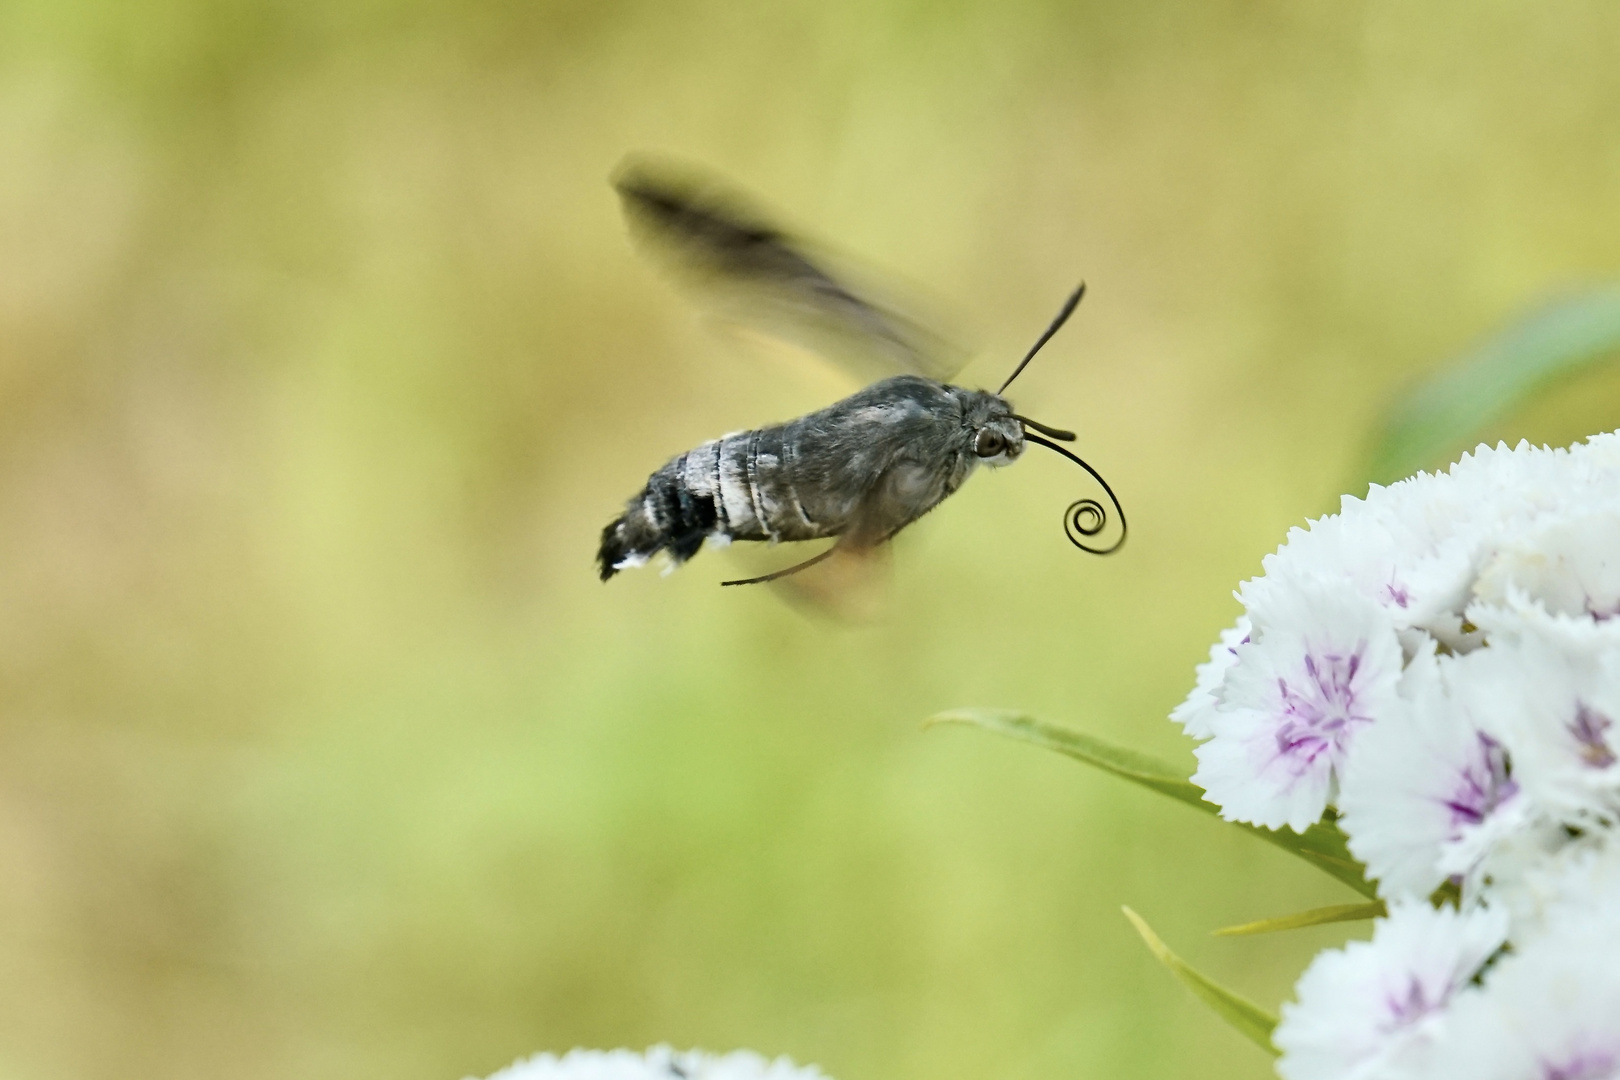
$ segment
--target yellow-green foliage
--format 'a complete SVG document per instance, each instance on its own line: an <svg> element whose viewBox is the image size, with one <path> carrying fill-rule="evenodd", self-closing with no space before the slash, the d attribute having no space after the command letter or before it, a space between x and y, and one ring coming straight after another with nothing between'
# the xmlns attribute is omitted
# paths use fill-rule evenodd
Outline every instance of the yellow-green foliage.
<svg viewBox="0 0 1620 1080"><path fill-rule="evenodd" d="M1325 875L1217 822L1070 761L920 719L960 704L1009 706L1190 764L1167 713L1235 606L1228 593L1294 525L1356 484L1371 424L1396 389L1550 292L1611 274L1618 262L1619 14L1610 4L663 2L360 0L8 0L0 14L0 1078L453 1080L539 1049L672 1043L792 1053L846 1080L1261 1077L1268 1065L1160 971L1118 915L1128 902L1203 972L1269 1006L1337 926L1231 942L1208 929L1355 898ZM1060 532L1076 471L1041 455L972 483L900 541L889 621L856 630L803 618L767 592L716 588L738 564L709 551L669 580L645 570L601 586L590 567L597 531L664 458L706 438L816 408L848 389L813 363L715 333L628 248L606 177L628 149L678 152L738 178L807 229L947 297L983 354L965 378L993 387L1080 276L1092 287L1076 320L1017 384L1016 403L1065 428L1126 501L1133 537L1118 557L1079 556ZM1491 433L1569 439L1617 419L1614 380Z"/></svg>

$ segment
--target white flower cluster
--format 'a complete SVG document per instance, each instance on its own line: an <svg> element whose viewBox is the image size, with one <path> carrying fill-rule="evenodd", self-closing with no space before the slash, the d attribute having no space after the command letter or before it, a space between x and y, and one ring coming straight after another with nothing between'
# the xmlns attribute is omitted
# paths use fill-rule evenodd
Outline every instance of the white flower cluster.
<svg viewBox="0 0 1620 1080"><path fill-rule="evenodd" d="M722 1055L697 1050L677 1051L666 1045L657 1045L640 1054L627 1049L603 1050L575 1049L560 1057L546 1052L520 1061L491 1075L487 1080L828 1080L815 1066L798 1067L787 1057L768 1059L752 1051L740 1050Z"/></svg>
<svg viewBox="0 0 1620 1080"><path fill-rule="evenodd" d="M1297 529L1239 594L1246 612L1200 666L1197 687L1172 716L1199 740L1197 781L1229 820L1304 830L1331 808L1390 909L1370 940L1324 953L1306 970L1275 1034L1285 1080L1467 1077L1476 1080L1620 1080L1620 646L1620 433L1568 449L1481 447L1442 475L1423 475L1343 501L1340 512ZM1461 903L1436 909L1428 897L1450 882Z"/></svg>

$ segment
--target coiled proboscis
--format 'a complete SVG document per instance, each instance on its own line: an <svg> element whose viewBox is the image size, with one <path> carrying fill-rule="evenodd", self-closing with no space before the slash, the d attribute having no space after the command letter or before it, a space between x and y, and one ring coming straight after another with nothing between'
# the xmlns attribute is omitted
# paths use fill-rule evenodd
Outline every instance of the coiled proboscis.
<svg viewBox="0 0 1620 1080"><path fill-rule="evenodd" d="M1109 485L1094 468L1064 447L1026 431L1025 439L1061 454L1086 470L1104 490L1119 519L1120 533L1119 538L1107 547L1094 547L1086 541L1101 534L1108 527L1109 517L1106 507L1095 498L1082 498L1069 505L1064 514L1065 536L1080 550L1097 555L1108 555L1119 549L1126 539L1128 528L1121 504Z"/></svg>

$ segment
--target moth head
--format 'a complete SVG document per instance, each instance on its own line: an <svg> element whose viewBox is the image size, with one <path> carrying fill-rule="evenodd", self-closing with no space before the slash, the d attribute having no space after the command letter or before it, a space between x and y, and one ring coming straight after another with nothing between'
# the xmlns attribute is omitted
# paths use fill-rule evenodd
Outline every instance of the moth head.
<svg viewBox="0 0 1620 1080"><path fill-rule="evenodd" d="M1025 444L1023 422L1013 414L1010 403L997 395L979 391L967 403L965 418L968 435L967 449L976 463L997 467L1010 464L1022 454Z"/></svg>

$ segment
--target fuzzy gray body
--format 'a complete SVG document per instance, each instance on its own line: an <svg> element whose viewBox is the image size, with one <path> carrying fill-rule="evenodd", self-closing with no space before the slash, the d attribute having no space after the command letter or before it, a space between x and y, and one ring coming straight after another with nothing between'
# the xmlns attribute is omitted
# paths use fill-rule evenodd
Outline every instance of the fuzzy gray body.
<svg viewBox="0 0 1620 1080"><path fill-rule="evenodd" d="M693 556L705 539L783 542L839 537L850 546L867 549L882 543L956 491L979 464L1003 465L1017 458L1024 448L1023 429L1006 400L992 393L961 388L918 375L903 375L881 381L826 408L783 424L732 434L705 443L663 465L603 533L597 562L602 580L665 551L677 566Z"/></svg>

